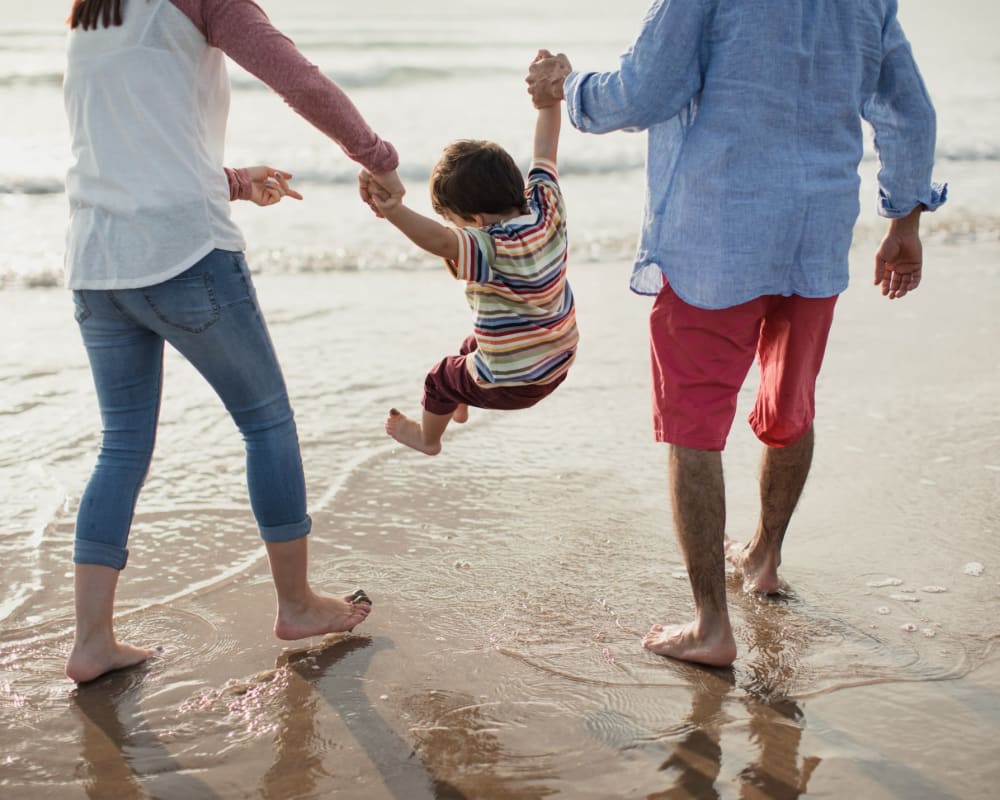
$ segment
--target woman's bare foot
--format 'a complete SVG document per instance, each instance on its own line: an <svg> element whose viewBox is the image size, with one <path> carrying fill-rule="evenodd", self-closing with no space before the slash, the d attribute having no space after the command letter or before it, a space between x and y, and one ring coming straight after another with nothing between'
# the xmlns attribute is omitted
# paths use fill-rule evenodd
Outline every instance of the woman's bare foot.
<svg viewBox="0 0 1000 800"><path fill-rule="evenodd" d="M425 443L421 424L409 418L393 407L390 411L385 423L385 432L399 442L411 448L429 455L435 455L441 452L440 440L430 444Z"/></svg>
<svg viewBox="0 0 1000 800"><path fill-rule="evenodd" d="M724 543L726 560L734 566L738 575L742 576L744 592L768 595L781 593L782 584L776 571L780 563L780 557L769 555L758 557L750 551L750 545L736 542L727 538Z"/></svg>
<svg viewBox="0 0 1000 800"><path fill-rule="evenodd" d="M156 648L141 648L116 642L113 638L109 641L103 636L100 641L92 640L87 641L75 640L65 668L65 676L78 683L84 683L95 679L109 672L133 666L143 662L158 652Z"/></svg>
<svg viewBox="0 0 1000 800"><path fill-rule="evenodd" d="M700 635L696 631L697 623L693 622L686 625L664 626L655 624L642 641L643 647L658 655L718 667L730 666L735 660L737 653L735 641L728 626L724 629L707 636Z"/></svg>
<svg viewBox="0 0 1000 800"><path fill-rule="evenodd" d="M279 607L274 629L277 639L292 640L327 634L353 631L354 627L364 621L371 611L371 602L361 591L341 598L335 598L310 593L309 597L303 605L292 607L289 603Z"/></svg>
<svg viewBox="0 0 1000 800"><path fill-rule="evenodd" d="M469 417L468 406L467 404L459 404L453 414L451 420L459 424L467 422Z"/></svg>

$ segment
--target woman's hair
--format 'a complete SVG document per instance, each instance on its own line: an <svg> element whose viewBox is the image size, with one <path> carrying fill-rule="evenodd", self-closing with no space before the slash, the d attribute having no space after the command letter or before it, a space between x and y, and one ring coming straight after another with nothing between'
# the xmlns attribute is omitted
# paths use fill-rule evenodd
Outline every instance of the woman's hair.
<svg viewBox="0 0 1000 800"><path fill-rule="evenodd" d="M461 140L448 145L433 171L430 180L432 206L439 215L446 209L465 219L472 219L475 214L499 214L516 208L522 213L528 213L523 176L511 156L496 143L478 140Z"/></svg>
<svg viewBox="0 0 1000 800"><path fill-rule="evenodd" d="M81 27L85 30L97 28L99 20L104 28L122 25L122 6L123 0L75 0L68 21L72 30Z"/></svg>

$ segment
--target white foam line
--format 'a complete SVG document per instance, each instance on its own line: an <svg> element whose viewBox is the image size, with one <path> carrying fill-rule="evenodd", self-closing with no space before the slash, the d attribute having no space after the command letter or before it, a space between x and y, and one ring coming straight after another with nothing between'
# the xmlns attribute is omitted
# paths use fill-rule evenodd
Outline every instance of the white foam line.
<svg viewBox="0 0 1000 800"><path fill-rule="evenodd" d="M114 620L119 621L160 605L165 605L188 597L223 583L249 569L257 562L266 556L266 548L261 544L250 556L222 573L189 586L171 595L154 600L116 616ZM345 486L347 480L359 468L367 462L390 452L398 445L391 444L363 453L349 461L313 507L317 510L325 510ZM62 638L74 632L73 626L59 631L34 636L23 639L5 641L4 645L17 646L29 645ZM39 542L45 526L38 529ZM39 582L37 589L42 588ZM0 615L0 620L6 618Z"/></svg>
<svg viewBox="0 0 1000 800"><path fill-rule="evenodd" d="M326 510L343 488L347 481L357 469L366 463L376 458L389 453L396 448L398 444L390 444L365 452L348 462L337 477L327 488L314 507L317 510Z"/></svg>
<svg viewBox="0 0 1000 800"><path fill-rule="evenodd" d="M266 555L266 549L262 544L252 554L242 561L221 573L193 584L171 595L156 599L115 616L117 622L155 607L172 603L224 583L242 572L246 571ZM74 632L74 627L70 626L61 630L37 635L22 639L7 640L2 643L6 646L20 646L55 640L66 637Z"/></svg>
<svg viewBox="0 0 1000 800"><path fill-rule="evenodd" d="M48 511L40 510L33 522L30 535L20 550L34 553L34 563L29 569L32 579L21 584L15 596L0 604L0 622L5 621L27 602L32 595L43 590L42 577L44 573L40 563L45 532L50 523L56 519L65 501L65 488L52 481L53 488L57 490L56 495L58 499L50 505ZM34 463L30 466L29 471L42 477L48 477L43 469L38 464Z"/></svg>

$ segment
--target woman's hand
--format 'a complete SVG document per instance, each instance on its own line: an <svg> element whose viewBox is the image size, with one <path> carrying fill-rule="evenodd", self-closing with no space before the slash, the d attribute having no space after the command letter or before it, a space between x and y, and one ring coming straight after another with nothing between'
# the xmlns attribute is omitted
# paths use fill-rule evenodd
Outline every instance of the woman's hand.
<svg viewBox="0 0 1000 800"><path fill-rule="evenodd" d="M288 181L294 176L290 173L267 166L255 166L246 168L252 181L252 193L250 200L259 206L268 206L278 203L284 196L299 200L303 199L301 194L290 187Z"/></svg>

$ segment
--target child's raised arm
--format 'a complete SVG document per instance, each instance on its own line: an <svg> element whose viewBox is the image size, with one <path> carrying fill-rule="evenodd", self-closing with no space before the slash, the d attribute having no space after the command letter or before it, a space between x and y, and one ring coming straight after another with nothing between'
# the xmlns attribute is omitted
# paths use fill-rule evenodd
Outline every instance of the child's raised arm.
<svg viewBox="0 0 1000 800"><path fill-rule="evenodd" d="M562 110L561 106L562 96L561 92L557 94L550 93L551 102L541 106L536 105L538 112L536 124L533 156L535 160L546 160L557 163L558 143L560 133ZM538 51L533 63L552 58L556 58L548 51L543 49ZM558 58L566 59L561 54Z"/></svg>
<svg viewBox="0 0 1000 800"><path fill-rule="evenodd" d="M557 160L558 142L560 133L562 110L560 102L556 104L538 109L535 132L534 150L533 155L534 160L547 160L555 164Z"/></svg>
<svg viewBox="0 0 1000 800"><path fill-rule="evenodd" d="M456 231L408 208L400 201L386 203L378 196L373 195L373 202L384 217L419 247L429 253L455 262L459 257L459 243Z"/></svg>

